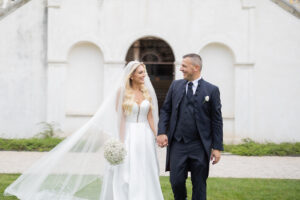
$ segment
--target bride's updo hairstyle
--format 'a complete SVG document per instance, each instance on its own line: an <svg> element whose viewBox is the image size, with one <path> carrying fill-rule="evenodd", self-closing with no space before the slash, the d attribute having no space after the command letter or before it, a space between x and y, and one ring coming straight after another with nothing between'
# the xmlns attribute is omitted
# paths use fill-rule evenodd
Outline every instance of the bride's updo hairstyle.
<svg viewBox="0 0 300 200"><path fill-rule="evenodd" d="M130 115L132 111L132 108L134 104L135 103L134 92L132 88L132 82L131 77L135 72L138 67L141 66L145 69L146 75L147 76L146 66L142 62L138 62L134 64L133 64L130 71L129 75L126 77L125 82L125 89L124 98L122 106L125 115ZM146 88L143 83L141 86L141 90L144 97L146 99L150 102L152 109L152 100L147 88Z"/></svg>

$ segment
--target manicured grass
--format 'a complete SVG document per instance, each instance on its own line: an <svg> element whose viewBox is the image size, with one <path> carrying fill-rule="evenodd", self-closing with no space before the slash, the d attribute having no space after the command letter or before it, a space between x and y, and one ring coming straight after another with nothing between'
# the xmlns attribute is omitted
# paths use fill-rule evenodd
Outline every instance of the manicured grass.
<svg viewBox="0 0 300 200"><path fill-rule="evenodd" d="M207 192L208 196L208 200L300 200L300 180L273 179L247 179L225 178L208 178L208 187ZM7 200L18 200L14 197L3 197L3 192L6 187L19 176L16 174L0 174L0 199ZM169 181L169 177L160 177L161 185L163 192L165 200L173 200L173 196L171 188ZM188 195L188 199L191 199L191 182L189 178L187 182ZM96 183L95 186L98 184L100 183Z"/></svg>
<svg viewBox="0 0 300 200"><path fill-rule="evenodd" d="M252 179L222 178L209 178L207 184L207 194L208 200L300 200L300 180L273 179ZM169 177L160 177L162 189L164 194L165 200L174 200L169 182ZM192 189L192 185L190 179L188 179L187 182L188 199L191 199Z"/></svg>
<svg viewBox="0 0 300 200"><path fill-rule="evenodd" d="M233 154L247 156L263 156L267 155L272 156L300 156L300 142L294 143L282 143L278 144L272 143L257 143L249 139L245 139L243 143L242 144L234 145L224 145L224 150Z"/></svg>
<svg viewBox="0 0 300 200"><path fill-rule="evenodd" d="M42 152L45 151L49 151L53 148L64 139L58 138L53 138L49 137L47 138L40 138L20 139L1 139L0 137L0 150L11 151L38 151Z"/></svg>
<svg viewBox="0 0 300 200"><path fill-rule="evenodd" d="M17 174L0 174L0 200L17 200L17 198L10 196L5 196L4 198L3 194L6 187L16 179L19 175Z"/></svg>

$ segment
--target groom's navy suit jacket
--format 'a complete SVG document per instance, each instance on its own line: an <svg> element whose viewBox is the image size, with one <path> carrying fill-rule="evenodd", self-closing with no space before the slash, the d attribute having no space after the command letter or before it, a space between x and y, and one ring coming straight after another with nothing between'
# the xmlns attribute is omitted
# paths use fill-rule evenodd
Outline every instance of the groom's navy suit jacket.
<svg viewBox="0 0 300 200"><path fill-rule="evenodd" d="M218 87L215 86L206 81L202 77L199 81L194 97L194 116L196 120L196 124L198 132L208 159L208 163L211 153L211 149L223 150L223 126L221 110L220 93ZM179 107L181 103L186 92L186 87L187 81L183 79L173 81L169 89L165 100L160 112L160 117L158 127L158 135L165 134L168 136L167 158L166 167L166 171L170 171L170 151L172 147L172 141L174 138L174 134L178 120L179 116Z"/></svg>

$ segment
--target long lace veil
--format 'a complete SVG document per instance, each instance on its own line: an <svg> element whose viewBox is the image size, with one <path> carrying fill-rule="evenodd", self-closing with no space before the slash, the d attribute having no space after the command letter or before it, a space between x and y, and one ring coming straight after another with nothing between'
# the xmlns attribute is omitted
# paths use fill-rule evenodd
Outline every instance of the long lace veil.
<svg viewBox="0 0 300 200"><path fill-rule="evenodd" d="M88 200L100 199L102 188L105 184L103 182L105 174L109 165L103 155L103 146L106 141L111 138L119 138L125 128L121 126L123 118L122 105L125 88L125 81L132 68L140 64L138 61L130 61L122 72L117 75L114 86L111 86L110 91L93 117L78 130L64 140L48 153L35 163L14 182L6 188L4 195L14 195L23 200ZM157 127L158 119L158 108L156 95L148 75L146 75L144 85L147 88L152 99L153 112L155 127Z"/></svg>

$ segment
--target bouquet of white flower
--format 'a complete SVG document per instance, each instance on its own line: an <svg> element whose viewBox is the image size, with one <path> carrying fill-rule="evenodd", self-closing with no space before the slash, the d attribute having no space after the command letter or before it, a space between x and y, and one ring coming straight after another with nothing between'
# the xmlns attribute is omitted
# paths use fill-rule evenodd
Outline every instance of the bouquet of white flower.
<svg viewBox="0 0 300 200"><path fill-rule="evenodd" d="M125 157L127 153L123 143L116 139L109 139L104 145L104 156L108 162L112 165L117 165L121 164L124 160Z"/></svg>

